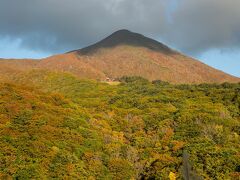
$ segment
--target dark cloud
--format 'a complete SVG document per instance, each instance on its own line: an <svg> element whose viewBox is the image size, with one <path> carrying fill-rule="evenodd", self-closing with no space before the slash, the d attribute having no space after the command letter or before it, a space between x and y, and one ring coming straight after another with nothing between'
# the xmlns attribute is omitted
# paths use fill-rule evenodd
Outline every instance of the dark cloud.
<svg viewBox="0 0 240 180"><path fill-rule="evenodd" d="M0 36L20 40L22 47L36 50L49 51L54 53L66 51L82 47L90 44L108 35L114 31L121 29L127 29L148 35L157 39L161 39L170 44L185 52L192 53L200 53L208 49L215 48L224 48L228 47L233 48L238 47L240 40L240 12L238 9L240 6L240 0L172 0L171 3L165 0L74 0L0 0Z"/></svg>
<svg viewBox="0 0 240 180"><path fill-rule="evenodd" d="M240 40L240 1L238 0L179 0L178 6L176 10L172 15L172 22L169 26L169 32L166 37L169 42L185 52L193 54L200 53L210 49L220 49L239 48Z"/></svg>
<svg viewBox="0 0 240 180"><path fill-rule="evenodd" d="M3 36L9 36L12 38L20 38L22 41L21 45L30 48L55 51L64 50L74 48L78 48L96 41L117 30L125 28L135 31L154 33L162 33L164 29L160 27L166 27L164 16L164 7L160 0L150 0L148 1L142 0L88 0L10 0L0 0L0 34Z"/></svg>

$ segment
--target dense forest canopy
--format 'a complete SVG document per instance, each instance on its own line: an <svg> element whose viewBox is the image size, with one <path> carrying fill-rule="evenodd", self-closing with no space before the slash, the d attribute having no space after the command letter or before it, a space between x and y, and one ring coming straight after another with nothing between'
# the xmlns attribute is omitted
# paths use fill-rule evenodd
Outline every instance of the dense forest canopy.
<svg viewBox="0 0 240 180"><path fill-rule="evenodd" d="M41 71L32 71L19 75L9 82L1 81L0 86L0 179L53 179L167 179L181 179L185 178L194 179L238 179L240 175L240 84L225 84L175 85L160 81L151 82L140 77L124 77L119 79L120 85L110 85L106 83L89 80L81 80L70 74Z"/></svg>

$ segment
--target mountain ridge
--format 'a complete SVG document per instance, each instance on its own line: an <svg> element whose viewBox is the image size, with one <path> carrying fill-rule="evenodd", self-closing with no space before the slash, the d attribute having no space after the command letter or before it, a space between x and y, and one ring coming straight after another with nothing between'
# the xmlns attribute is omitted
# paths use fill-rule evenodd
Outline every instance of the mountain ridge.
<svg viewBox="0 0 240 180"><path fill-rule="evenodd" d="M16 60L0 60L0 74L2 77L11 75L11 73L5 73L7 66L11 71L20 72L28 71L34 69L46 69L52 71L69 72L81 78L94 79L104 81L107 79L115 79L124 76L141 76L149 80L158 80L167 81L171 83L178 84L220 83L227 82L231 82L233 83L240 82L240 78L235 77L213 68L197 60L182 54L157 41L144 36L143 35L126 30L119 30L102 40L90 46L63 54L60 54L37 60L26 59Z"/></svg>
<svg viewBox="0 0 240 180"><path fill-rule="evenodd" d="M138 47L144 47L154 51L157 51L168 54L175 53L175 51L174 51L167 46L157 41L147 37L141 34L132 32L128 30L124 29L116 31L109 36L98 42L94 44L78 50L72 51L70 52L76 52L80 54L87 55L96 52L98 49L103 48L112 48L121 45L128 45Z"/></svg>

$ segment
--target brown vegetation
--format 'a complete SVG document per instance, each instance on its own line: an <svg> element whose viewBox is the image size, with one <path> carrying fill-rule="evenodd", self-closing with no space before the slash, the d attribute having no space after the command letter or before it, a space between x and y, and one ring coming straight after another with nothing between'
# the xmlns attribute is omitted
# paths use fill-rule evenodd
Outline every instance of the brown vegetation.
<svg viewBox="0 0 240 180"><path fill-rule="evenodd" d="M183 55L173 50L158 42L145 37L141 35L124 30L115 33L100 42L88 47L65 54L52 56L38 61L28 60L0 60L0 75L8 77L15 72L15 73L32 69L45 69L72 73L82 78L87 78L100 80L104 80L107 78L115 79L124 76L141 76L150 80L158 80L167 81L173 83L212 83L235 82L239 82L240 79L227 74L223 72L210 67L192 58Z"/></svg>

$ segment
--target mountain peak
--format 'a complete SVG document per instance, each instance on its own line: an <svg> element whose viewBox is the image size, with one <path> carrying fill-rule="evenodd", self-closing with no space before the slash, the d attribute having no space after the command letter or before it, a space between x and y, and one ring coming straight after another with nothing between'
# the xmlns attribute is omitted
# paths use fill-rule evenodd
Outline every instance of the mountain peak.
<svg viewBox="0 0 240 180"><path fill-rule="evenodd" d="M123 40L126 38L130 38L130 37L134 38L132 37L139 38L143 38L144 36L140 34L133 32L130 31L126 29L123 29L119 30L113 33L108 37L111 38L115 38L121 36L123 38L125 38L121 40Z"/></svg>
<svg viewBox="0 0 240 180"><path fill-rule="evenodd" d="M119 30L113 33L114 34L123 34L132 33L132 32L126 29L123 29Z"/></svg>
<svg viewBox="0 0 240 180"><path fill-rule="evenodd" d="M176 52L170 49L170 48L159 42L150 38L149 38L137 33L135 33L125 29L123 29L115 32L106 38L95 44L79 50L74 51L76 52L83 55L90 54L97 52L99 49L104 48L112 48L116 47L120 45L127 45L137 47L142 47L147 48L151 50L160 52L166 54L171 54Z"/></svg>

